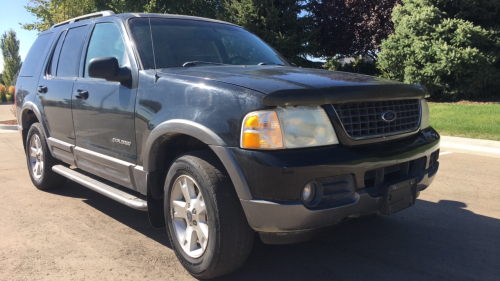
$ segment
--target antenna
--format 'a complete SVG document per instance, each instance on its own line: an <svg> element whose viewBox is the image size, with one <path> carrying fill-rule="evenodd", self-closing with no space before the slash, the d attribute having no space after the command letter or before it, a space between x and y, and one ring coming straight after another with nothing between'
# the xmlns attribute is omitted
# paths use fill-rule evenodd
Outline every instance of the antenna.
<svg viewBox="0 0 500 281"><path fill-rule="evenodd" d="M154 42L152 32L151 22L151 18L148 14L149 23L150 33L152 46L153 58L155 73L155 83L157 82L160 77L159 77L157 73L156 60L155 53Z"/></svg>

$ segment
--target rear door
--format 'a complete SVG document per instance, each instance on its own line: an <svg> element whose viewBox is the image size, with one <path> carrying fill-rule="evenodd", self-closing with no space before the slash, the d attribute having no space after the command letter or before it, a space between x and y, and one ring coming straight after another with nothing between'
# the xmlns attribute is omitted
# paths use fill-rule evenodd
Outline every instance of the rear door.
<svg viewBox="0 0 500 281"><path fill-rule="evenodd" d="M78 167L125 186L132 187L130 168L136 164L135 118L135 103L137 87L128 85L123 85L118 82L109 82L103 79L96 79L88 76L88 65L91 59L101 57L116 57L121 67L127 67L132 70L136 69L135 62L125 43L124 37L125 33L118 24L111 22L101 22L94 25L90 38L85 47L82 73L75 83L73 90L72 104L73 110L73 120L76 138L76 146L75 151Z"/></svg>
<svg viewBox="0 0 500 281"><path fill-rule="evenodd" d="M73 126L71 103L74 82L78 76L80 60L85 37L88 29L88 25L82 25L62 30L58 35L58 39L54 45L49 59L44 70L45 72L38 81L37 91L42 106L41 110L50 137L49 142L56 157L72 164L73 158L69 146L75 144L75 136Z"/></svg>

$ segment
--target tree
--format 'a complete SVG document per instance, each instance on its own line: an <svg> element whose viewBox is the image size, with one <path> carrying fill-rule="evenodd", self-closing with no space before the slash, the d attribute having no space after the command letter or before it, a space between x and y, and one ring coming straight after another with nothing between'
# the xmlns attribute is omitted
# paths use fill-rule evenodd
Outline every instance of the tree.
<svg viewBox="0 0 500 281"><path fill-rule="evenodd" d="M36 30L40 32L45 31L55 24L84 14L95 12L96 4L94 0L30 0L28 4L25 8L40 20L36 22L21 24L21 28L29 30Z"/></svg>
<svg viewBox="0 0 500 281"><path fill-rule="evenodd" d="M389 77L408 83L417 83L424 84L435 98L472 98L500 96L500 21L498 14L500 7L500 0L483 1L479 4L474 1L438 0L403 0L404 6L399 6L394 10L393 17L395 25L395 33L382 43L382 51L379 56L379 63Z"/></svg>
<svg viewBox="0 0 500 281"><path fill-rule="evenodd" d="M117 13L130 12L142 12L180 14L212 18L231 22L244 27L262 38L286 57L300 65L307 64L306 54L308 49L307 44L308 39L306 35L309 17L300 16L304 8L305 0L176 0L32 0L25 8L37 17L37 22L22 25L24 29L43 31L49 28L55 23L88 13L105 10L112 10Z"/></svg>
<svg viewBox="0 0 500 281"><path fill-rule="evenodd" d="M5 31L2 36L0 42L0 48L2 53L4 64L4 69L2 74L2 78L5 83L7 87L15 83L14 79L17 75L22 65L21 58L19 54L19 47L20 43L17 39L16 34L11 28L9 31Z"/></svg>
<svg viewBox="0 0 500 281"><path fill-rule="evenodd" d="M379 0L375 1L369 0L311 0L307 6L312 23L311 29L312 33L311 40L311 46L315 51L315 56L325 56L331 58L337 56L345 57L358 56L376 58L380 48L382 40L387 38L393 31L393 24L391 15L394 8L402 0Z"/></svg>
<svg viewBox="0 0 500 281"><path fill-rule="evenodd" d="M287 58L295 62L301 62L305 56L307 39L305 32L308 18L299 16L304 7L303 2L298 0L284 0L280 1L272 0L231 0L228 5L229 21L239 25L254 33L272 46Z"/></svg>
<svg viewBox="0 0 500 281"><path fill-rule="evenodd" d="M5 102L7 101L7 97L6 96L7 90L5 86L1 84L0 85L0 102Z"/></svg>
<svg viewBox="0 0 500 281"><path fill-rule="evenodd" d="M227 19L226 6L226 0L151 0L150 3L144 6L146 12L159 13L176 14L196 16L217 19Z"/></svg>
<svg viewBox="0 0 500 281"><path fill-rule="evenodd" d="M367 56L376 59L382 40L388 37L393 31L392 12L394 8L401 0L382 0L378 1L360 0L347 0L337 1L328 0L326 1L311 1L312 5L317 7L312 11L320 15L316 19L316 29L318 29L318 22L320 39L325 46L334 48L326 52L330 56L334 55L349 56ZM328 35L333 32L339 34L339 39ZM337 45L339 49L334 49Z"/></svg>
<svg viewBox="0 0 500 281"><path fill-rule="evenodd" d="M338 57L332 58L325 63L325 69L335 71L351 72L354 73L376 76L382 75L381 71L378 67L375 61L365 59L359 56L357 56L350 62L343 64L339 61Z"/></svg>
<svg viewBox="0 0 500 281"><path fill-rule="evenodd" d="M167 13L174 14L180 14L216 18L224 17L225 8L224 4L226 0L31 0L25 8L35 16L37 17L38 21L31 23L22 24L22 28L29 30L45 31L55 24L78 16L99 11L107 10L111 10L116 13L135 12Z"/></svg>

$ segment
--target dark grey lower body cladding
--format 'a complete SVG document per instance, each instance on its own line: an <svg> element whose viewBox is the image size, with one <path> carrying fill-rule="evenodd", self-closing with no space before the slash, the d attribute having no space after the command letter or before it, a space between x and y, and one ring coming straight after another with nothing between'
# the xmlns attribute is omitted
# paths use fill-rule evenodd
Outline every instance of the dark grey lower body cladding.
<svg viewBox="0 0 500 281"><path fill-rule="evenodd" d="M148 210L146 201L120 190L99 181L91 177L69 168L62 165L53 166L52 170L57 173L88 188L97 192L129 207L139 210L144 211Z"/></svg>

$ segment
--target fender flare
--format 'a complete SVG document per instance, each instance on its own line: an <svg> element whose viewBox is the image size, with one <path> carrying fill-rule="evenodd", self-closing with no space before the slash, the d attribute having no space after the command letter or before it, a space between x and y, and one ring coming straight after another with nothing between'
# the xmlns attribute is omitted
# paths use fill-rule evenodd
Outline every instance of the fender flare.
<svg viewBox="0 0 500 281"><path fill-rule="evenodd" d="M233 154L232 154L227 145L218 135L208 128L202 125L192 121L179 119L173 119L164 122L155 127L148 137L143 150L144 155L143 159L143 168L145 172L155 172L157 169L154 156L157 152L163 136L170 134L183 134L188 135L197 139L208 145L218 157L221 162L228 173L231 180L240 199L252 200L252 197L243 173Z"/></svg>
<svg viewBox="0 0 500 281"><path fill-rule="evenodd" d="M44 131L45 136L48 138L50 137L48 133L48 131L42 118L42 116L36 104L31 101L26 101L23 105L20 112L21 113L18 117L18 123L21 128L20 127L21 130L28 129L30 128L25 128L25 122L28 120L25 120L26 112L29 110L33 111L35 115L41 124Z"/></svg>

